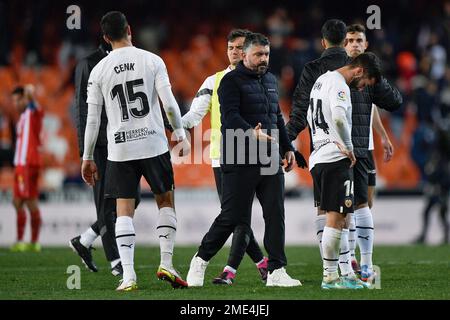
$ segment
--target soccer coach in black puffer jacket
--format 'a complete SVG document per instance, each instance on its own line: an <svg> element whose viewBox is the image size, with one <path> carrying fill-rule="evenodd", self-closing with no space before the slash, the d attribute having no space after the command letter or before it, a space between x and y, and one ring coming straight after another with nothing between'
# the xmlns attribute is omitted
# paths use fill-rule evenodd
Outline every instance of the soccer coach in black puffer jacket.
<svg viewBox="0 0 450 320"><path fill-rule="evenodd" d="M256 33L246 37L243 47L244 59L235 69L224 76L218 90L221 115L222 148L221 153L221 165L223 173L223 199L221 212L202 241L197 255L191 263L191 269L195 269L195 265L207 262L217 253L238 225L245 235L244 240L248 243L251 221L252 205L255 193L260 202L265 222L264 245L269 256L267 286L300 286L300 281L291 278L284 268L287 264L285 251L284 194L284 174L280 163L283 156L287 161L286 171L290 171L295 163L293 148L289 140L278 102L278 87L276 77L267 71L268 67L270 49L268 40L264 35ZM271 147L264 156L260 151L268 143ZM241 252L243 256L247 246L243 246ZM274 137L279 134L279 141Z"/></svg>

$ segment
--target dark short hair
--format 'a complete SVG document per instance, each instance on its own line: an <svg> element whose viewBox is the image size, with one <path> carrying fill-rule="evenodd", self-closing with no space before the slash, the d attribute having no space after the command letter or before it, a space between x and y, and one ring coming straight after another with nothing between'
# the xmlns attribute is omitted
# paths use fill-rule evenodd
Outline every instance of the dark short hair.
<svg viewBox="0 0 450 320"><path fill-rule="evenodd" d="M331 19L326 21L322 27L321 31L322 33L322 38L328 41L331 45L335 45L336 46L340 45L344 42L346 35L347 31L346 24L341 20L335 19Z"/></svg>
<svg viewBox="0 0 450 320"><path fill-rule="evenodd" d="M260 33L250 33L250 34L246 36L243 46L243 50L245 51L246 50L251 46L253 45L270 46L270 43L267 37L264 35Z"/></svg>
<svg viewBox="0 0 450 320"><path fill-rule="evenodd" d="M364 25L360 24L352 24L347 27L347 33L353 33L357 32L358 33L366 33L366 29L365 29Z"/></svg>
<svg viewBox="0 0 450 320"><path fill-rule="evenodd" d="M377 83L381 81L382 71L381 61L374 53L370 52L366 52L359 55L352 59L349 65L352 67L362 67L364 70L364 74L370 79L374 78Z"/></svg>
<svg viewBox="0 0 450 320"><path fill-rule="evenodd" d="M23 96L25 91L23 86L18 86L10 93L13 95L17 95L15 94Z"/></svg>
<svg viewBox="0 0 450 320"><path fill-rule="evenodd" d="M227 37L227 41L229 42L233 42L234 41L238 38L242 37L246 38L248 35L252 33L252 32L246 29L235 29L231 30Z"/></svg>
<svg viewBox="0 0 450 320"><path fill-rule="evenodd" d="M101 28L104 35L112 41L117 41L122 39L126 36L128 24L127 20L124 14L118 11L112 11L107 13L102 17L101 22Z"/></svg>

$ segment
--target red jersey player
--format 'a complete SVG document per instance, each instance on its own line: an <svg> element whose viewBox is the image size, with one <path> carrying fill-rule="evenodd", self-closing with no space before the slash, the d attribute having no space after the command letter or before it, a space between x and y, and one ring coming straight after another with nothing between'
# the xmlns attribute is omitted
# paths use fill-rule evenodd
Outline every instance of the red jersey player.
<svg viewBox="0 0 450 320"><path fill-rule="evenodd" d="M17 243L11 247L11 251L23 251L27 250L39 252L41 248L38 242L39 234L41 223L41 217L38 205L38 180L41 163L39 149L41 145L40 135L42 126L43 112L34 100L34 88L31 84L24 87L17 87L12 93L13 103L19 112L20 117L16 127L17 136L14 160L15 171L14 180L14 185L13 202L17 215ZM25 211L25 205L28 209L31 217L31 243L27 245L23 242L23 238L27 217Z"/></svg>

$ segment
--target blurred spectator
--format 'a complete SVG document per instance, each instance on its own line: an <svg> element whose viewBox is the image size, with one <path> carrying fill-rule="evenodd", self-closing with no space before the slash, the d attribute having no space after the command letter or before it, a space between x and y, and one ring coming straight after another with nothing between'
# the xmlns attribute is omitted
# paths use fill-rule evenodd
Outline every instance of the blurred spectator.
<svg viewBox="0 0 450 320"><path fill-rule="evenodd" d="M449 244L449 224L447 219L448 213L448 207L450 184L450 117L448 116L439 121L439 124L434 127L435 133L429 158L427 160L425 171L427 184L425 188L426 200L426 205L423 214L423 225L421 233L415 243L425 243L429 224L431 210L436 206L439 206L439 215L443 230L443 235L442 244Z"/></svg>
<svg viewBox="0 0 450 320"><path fill-rule="evenodd" d="M0 167L5 166L13 166L14 151L15 133L15 125L12 117L2 110L0 106Z"/></svg>
<svg viewBox="0 0 450 320"><path fill-rule="evenodd" d="M426 177L425 168L426 163L429 159L430 155L434 148L435 137L435 133L433 129L431 123L420 123L413 135L412 139L411 156L418 168L421 174L421 180L418 185L423 185Z"/></svg>
<svg viewBox="0 0 450 320"><path fill-rule="evenodd" d="M286 8L277 8L272 15L268 17L266 21L266 26L270 37L271 36L280 36L282 39L290 35L294 28L294 25L292 21L289 17Z"/></svg>
<svg viewBox="0 0 450 320"><path fill-rule="evenodd" d="M432 33L430 37L430 45L429 52L431 59L431 66L430 75L432 79L439 81L444 77L445 73L447 54L446 56L446 51L442 45L440 44L440 40L438 34Z"/></svg>

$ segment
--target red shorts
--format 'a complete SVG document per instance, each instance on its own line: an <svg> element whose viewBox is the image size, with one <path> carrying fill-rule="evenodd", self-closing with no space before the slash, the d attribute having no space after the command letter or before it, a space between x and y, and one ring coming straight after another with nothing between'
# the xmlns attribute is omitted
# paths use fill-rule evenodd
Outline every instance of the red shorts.
<svg viewBox="0 0 450 320"><path fill-rule="evenodd" d="M38 198L39 194L38 189L39 167L34 167L18 166L15 168L14 179L14 198L27 199L34 199Z"/></svg>

